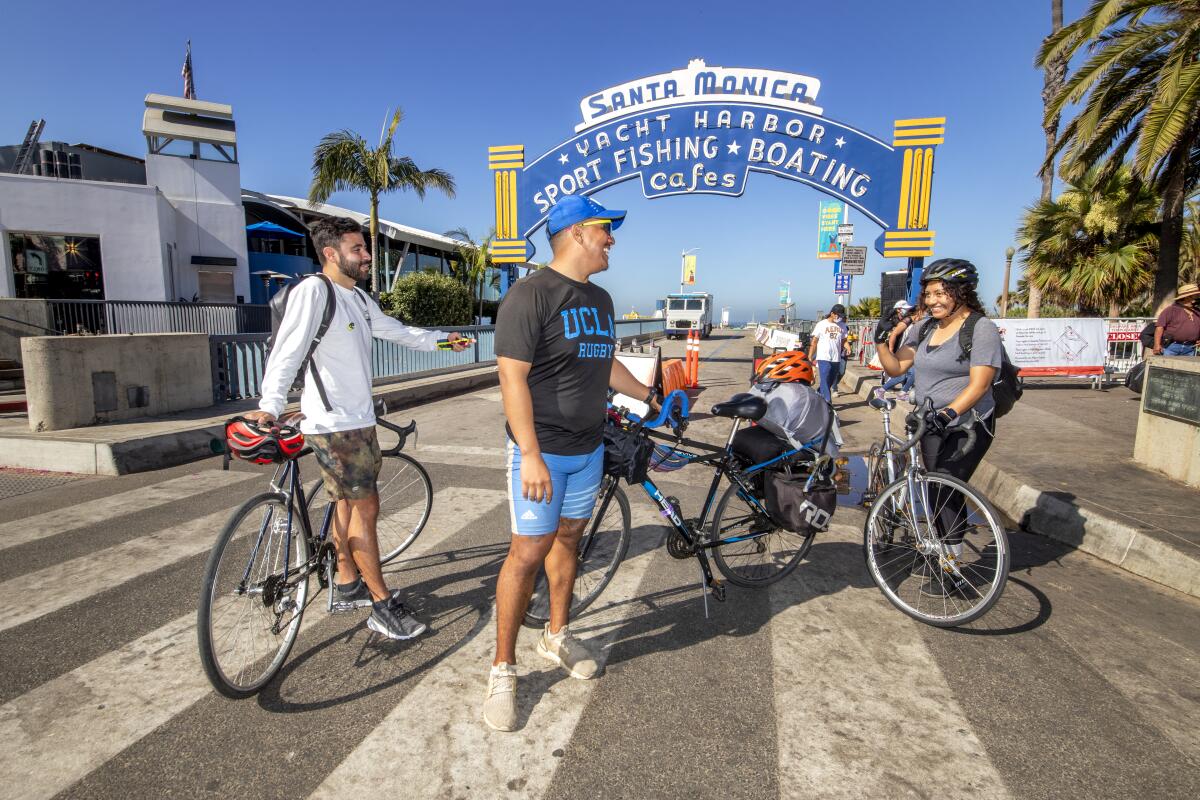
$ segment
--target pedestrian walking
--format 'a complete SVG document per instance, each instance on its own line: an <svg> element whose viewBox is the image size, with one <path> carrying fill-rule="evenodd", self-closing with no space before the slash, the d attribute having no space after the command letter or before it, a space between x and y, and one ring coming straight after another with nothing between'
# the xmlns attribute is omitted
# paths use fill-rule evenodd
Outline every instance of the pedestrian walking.
<svg viewBox="0 0 1200 800"><path fill-rule="evenodd" d="M310 352L313 379L306 380L301 397L300 429L316 457L328 497L336 504L332 534L337 551L337 571L333 590L335 609L372 608L367 626L390 639L411 639L427 630L426 624L416 619L386 584L381 571L376 527L379 505L376 481L383 461L377 437L372 387L372 337L390 340L419 351L436 351L439 339L448 339L452 350L464 350L471 343L456 334L410 327L386 315L375 301L355 285L369 276L372 259L359 223L347 218L329 217L316 222L309 231L322 264L321 277L306 278L289 291L285 312L265 367L259 409L243 415L251 424L268 425L278 419L286 404L288 392ZM331 290L336 307L325 335L314 345Z"/></svg>
<svg viewBox="0 0 1200 800"><path fill-rule="evenodd" d="M499 575L496 593L497 644L483 709L484 721L495 730L514 731L518 725L516 639L539 571L544 567L549 588L550 618L538 641L536 652L577 679L594 679L601 673L594 650L568 630L568 613L576 576L578 542L594 506L603 475L603 432L608 388L657 406L656 392L642 384L614 356L616 345L612 298L589 278L608 269L614 231L625 221L625 211L607 210L591 199L573 195L561 198L550 211L547 226L552 252L551 264L514 283L498 309L495 348L507 427L508 485L512 536L509 551Z"/></svg>
<svg viewBox="0 0 1200 800"><path fill-rule="evenodd" d="M827 317L816 324L813 329L809 346L809 359L817 364L819 379L819 393L828 402L832 403L832 393L837 376L838 365L842 358L842 347L845 336L845 330L839 323L845 312L845 306L836 303L831 309Z"/></svg>

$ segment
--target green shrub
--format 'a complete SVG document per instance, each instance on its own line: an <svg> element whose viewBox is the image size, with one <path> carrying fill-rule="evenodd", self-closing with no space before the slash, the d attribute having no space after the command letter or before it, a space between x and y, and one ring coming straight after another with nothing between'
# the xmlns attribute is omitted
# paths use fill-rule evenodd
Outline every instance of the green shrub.
<svg viewBox="0 0 1200 800"><path fill-rule="evenodd" d="M395 291L380 294L380 306L389 314L411 325L425 327L467 326L473 321L470 292L462 283L449 276L423 272L415 272L404 276L395 282Z"/></svg>

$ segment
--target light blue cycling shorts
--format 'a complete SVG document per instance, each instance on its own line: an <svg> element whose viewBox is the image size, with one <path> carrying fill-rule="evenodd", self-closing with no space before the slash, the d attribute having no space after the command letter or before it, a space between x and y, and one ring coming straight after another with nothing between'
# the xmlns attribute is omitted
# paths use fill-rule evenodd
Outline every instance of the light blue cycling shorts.
<svg viewBox="0 0 1200 800"><path fill-rule="evenodd" d="M519 448L510 439L507 443L507 468L512 531L519 535L544 535L558 530L559 518L586 519L591 516L603 475L604 449L603 443L589 454L568 455L541 454L550 472L553 490L549 502L533 503L523 497L520 473L521 455Z"/></svg>

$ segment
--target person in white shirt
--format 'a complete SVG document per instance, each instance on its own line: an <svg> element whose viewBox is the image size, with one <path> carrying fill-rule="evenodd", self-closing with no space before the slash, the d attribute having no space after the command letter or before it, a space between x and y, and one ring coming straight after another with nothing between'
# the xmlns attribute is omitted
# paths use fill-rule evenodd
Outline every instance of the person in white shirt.
<svg viewBox="0 0 1200 800"><path fill-rule="evenodd" d="M828 402L832 402L831 390L837 379L843 343L847 331L838 322L846 313L843 305L835 304L831 309L828 317L817 323L812 332L809 348L809 358L817 364L820 382L819 391L822 397Z"/></svg>
<svg viewBox="0 0 1200 800"><path fill-rule="evenodd" d="M438 339L447 339L454 350L464 350L471 343L457 334L409 327L389 317L356 283L368 276L372 259L357 221L332 216L315 223L309 231L328 283L316 277L303 280L290 291L284 316L265 368L259 410L244 415L247 420L266 426L278 418L286 405L287 394L317 334L326 305L327 285L335 292L336 307L327 332L313 353L312 365L326 393L323 398L310 377L301 395L300 428L319 463L327 493L336 504L333 533L338 556L334 595L338 608L373 607L367 626L392 639L410 639L423 633L428 627L414 618L385 585L380 566L376 527L379 504L376 481L383 460L376 433L372 385L372 337L395 341L416 350L436 351Z"/></svg>

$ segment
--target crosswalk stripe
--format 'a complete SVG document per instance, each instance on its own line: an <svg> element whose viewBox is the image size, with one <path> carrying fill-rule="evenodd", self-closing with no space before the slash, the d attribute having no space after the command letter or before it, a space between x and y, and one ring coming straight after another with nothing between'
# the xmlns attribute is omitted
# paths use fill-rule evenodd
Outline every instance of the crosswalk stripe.
<svg viewBox="0 0 1200 800"><path fill-rule="evenodd" d="M42 685L0 707L0 785L13 800L33 800L52 797L213 691L197 661L196 615L190 612L126 645ZM425 555L505 501L504 491L450 487L436 492L428 526L402 559ZM300 632L328 618L322 604L316 601L307 609Z"/></svg>
<svg viewBox="0 0 1200 800"><path fill-rule="evenodd" d="M930 651L913 628L920 625L889 605L875 587L857 588L862 562L807 564L770 589L773 614L771 623L780 791L781 798L843 798L921 796L1008 798L1008 792ZM837 526L821 538L861 540L861 534L847 526ZM932 757L912 757L916 749Z"/></svg>
<svg viewBox="0 0 1200 800"><path fill-rule="evenodd" d="M225 487L253 477L244 472L216 470L205 470L199 472L52 511L0 524L0 550L21 545L107 520L122 515L167 505L204 492Z"/></svg>
<svg viewBox="0 0 1200 800"><path fill-rule="evenodd" d="M379 796L438 797L459 796L466 785L478 796L499 796L516 784L522 797L539 797L548 787L559 759L551 754L567 746L595 683L568 679L556 682L538 701L523 729L509 733L493 732L480 718L488 671L493 655L496 628L489 610L467 636L472 637L429 672L312 794L313 799ZM632 601L665 531L655 510L646 503L632 504L633 538L644 541L649 532L637 529L649 525L655 532L654 548L623 563L594 610L589 610L572 628L599 650L603 662L622 622L642 606ZM558 669L532 654L538 632L522 628L518 641L524 685L534 682L528 673ZM402 742L405 763L430 767L422 770L396 769L396 747Z"/></svg>

